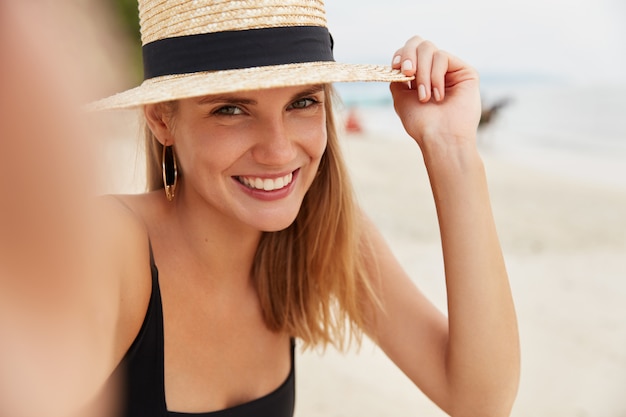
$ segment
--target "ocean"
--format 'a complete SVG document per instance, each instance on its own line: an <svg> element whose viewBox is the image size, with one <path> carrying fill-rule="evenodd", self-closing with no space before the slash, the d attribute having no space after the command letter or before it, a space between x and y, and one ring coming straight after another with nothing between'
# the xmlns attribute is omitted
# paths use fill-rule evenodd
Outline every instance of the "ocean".
<svg viewBox="0 0 626 417"><path fill-rule="evenodd" d="M626 85L616 86L598 86L567 84L552 80L509 80L496 78L481 81L481 93L484 109L489 108L498 102L505 101L506 105L496 113L489 124L479 130L478 141L482 151L492 153L552 174L565 176L583 182L617 188L626 192ZM335 85L346 108L354 110L365 131L390 140L405 139L406 135L395 113L387 83L346 83Z"/></svg>

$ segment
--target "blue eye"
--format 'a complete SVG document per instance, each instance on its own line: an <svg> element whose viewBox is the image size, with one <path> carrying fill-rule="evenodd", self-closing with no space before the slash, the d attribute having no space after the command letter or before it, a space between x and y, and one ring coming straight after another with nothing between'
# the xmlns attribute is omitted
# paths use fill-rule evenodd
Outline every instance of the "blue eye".
<svg viewBox="0 0 626 417"><path fill-rule="evenodd" d="M243 112L239 107L231 105L226 105L228 106L223 106L219 108L212 112L213 114L220 115L232 116L239 115L243 114Z"/></svg>
<svg viewBox="0 0 626 417"><path fill-rule="evenodd" d="M319 103L318 101L312 98L303 98L298 100L297 100L290 105L289 108L296 109L303 109Z"/></svg>

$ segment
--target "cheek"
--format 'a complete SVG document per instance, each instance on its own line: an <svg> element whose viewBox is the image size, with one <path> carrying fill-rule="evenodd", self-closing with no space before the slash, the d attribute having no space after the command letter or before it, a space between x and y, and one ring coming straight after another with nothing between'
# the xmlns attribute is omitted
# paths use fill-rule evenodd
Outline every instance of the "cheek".
<svg viewBox="0 0 626 417"><path fill-rule="evenodd" d="M300 128L299 132L302 139L302 145L306 153L310 156L312 160L318 160L322 157L327 145L327 132L325 119L321 119L307 125L305 129Z"/></svg>
<svg viewBox="0 0 626 417"><path fill-rule="evenodd" d="M308 155L310 156L312 160L319 162L323 155L326 149L327 145L327 138L325 130L313 139L308 142L307 151Z"/></svg>
<svg viewBox="0 0 626 417"><path fill-rule="evenodd" d="M188 176L199 176L203 177L217 175L230 166L240 155L241 151L237 146L237 141L233 139L232 135L228 137L222 137L214 132L208 133L195 131L197 132L179 132L176 144L179 169Z"/></svg>

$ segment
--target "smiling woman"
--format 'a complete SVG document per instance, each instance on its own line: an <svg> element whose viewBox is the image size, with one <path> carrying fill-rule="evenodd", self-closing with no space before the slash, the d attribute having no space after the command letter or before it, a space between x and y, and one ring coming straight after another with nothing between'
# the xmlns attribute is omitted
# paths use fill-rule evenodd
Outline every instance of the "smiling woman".
<svg viewBox="0 0 626 417"><path fill-rule="evenodd" d="M517 390L519 358L515 312L491 212L484 170L474 142L480 111L477 74L470 66L419 37L411 38L391 56L392 66L335 63L322 0L298 0L230 2L205 0L139 1L146 80L139 86L92 104L91 109L139 108L145 121L149 189L142 194L107 196L84 208L99 233L89 235L103 242L100 261L89 265L85 276L97 276L100 313L98 329L107 329L103 384L121 383L120 416L206 415L217 416L292 416L295 397L295 345L300 342L304 347L333 345L341 349L366 334L441 408L451 414L499 416L508 414ZM448 293L448 316L437 310L407 276L376 229L356 203L339 144L333 110L333 82L390 81L395 108L408 134L419 144L430 178L439 216Z"/></svg>
<svg viewBox="0 0 626 417"><path fill-rule="evenodd" d="M157 184L156 189L164 188L161 179L161 167L157 168L164 148L175 147L178 169L181 173L176 199L195 204L209 204L208 210L214 215L213 221L229 222L236 220L256 230L273 231L284 229L294 221L304 197L316 176L326 145L325 89L321 86L302 86L253 91L181 100L166 110L159 104L146 106L147 123L146 128L147 147L155 150L148 166L152 167L151 184Z"/></svg>

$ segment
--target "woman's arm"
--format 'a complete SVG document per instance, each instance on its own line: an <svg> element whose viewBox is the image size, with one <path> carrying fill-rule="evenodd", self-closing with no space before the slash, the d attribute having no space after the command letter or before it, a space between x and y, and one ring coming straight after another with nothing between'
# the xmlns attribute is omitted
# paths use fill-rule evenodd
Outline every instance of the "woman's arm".
<svg viewBox="0 0 626 417"><path fill-rule="evenodd" d="M517 391L519 375L519 344L515 312L505 267L492 215L484 167L476 147L475 138L480 111L477 73L461 61L417 37L412 39L395 54L394 65L408 75L417 75L411 85L392 84L395 107L407 131L416 141L421 149L435 199L443 249L448 306L447 319L436 310L414 286L389 251L384 241L371 225L367 229L372 240L372 249L378 260L379 280L383 310L376 310L371 333L391 359L436 403L452 416L504 416L509 414Z"/></svg>
<svg viewBox="0 0 626 417"><path fill-rule="evenodd" d="M0 416L49 416L110 415L114 398L103 398L103 402L85 409L98 393L119 359L125 344L127 348L141 323L147 302L145 293L150 291L149 259L146 235L117 202L92 197L95 178L91 139L94 133L82 129L75 116L76 95L85 86L80 61L67 54L68 45L77 40L74 32L61 25L65 5L61 2L20 2L0 0L0 221Z"/></svg>

